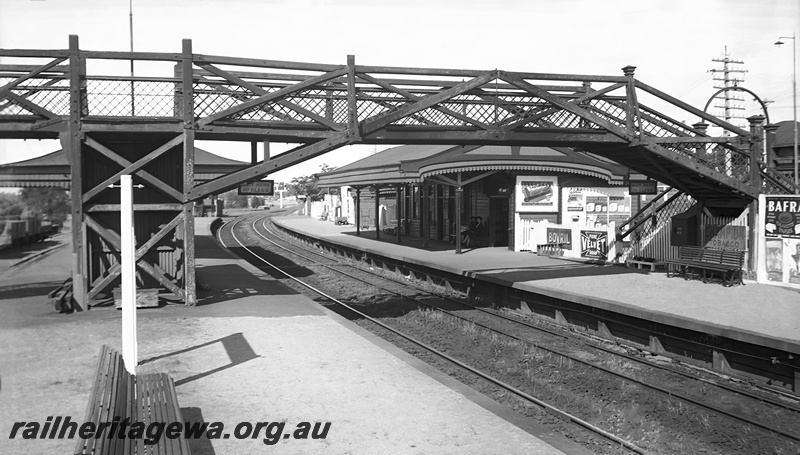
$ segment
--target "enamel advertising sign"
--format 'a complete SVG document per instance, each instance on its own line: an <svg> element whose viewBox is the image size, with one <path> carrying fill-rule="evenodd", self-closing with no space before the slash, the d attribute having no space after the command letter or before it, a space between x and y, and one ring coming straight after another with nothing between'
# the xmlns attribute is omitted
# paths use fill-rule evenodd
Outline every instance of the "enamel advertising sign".
<svg viewBox="0 0 800 455"><path fill-rule="evenodd" d="M608 252L608 236L606 231L581 231L581 257L595 258L602 259L606 259Z"/></svg>
<svg viewBox="0 0 800 455"><path fill-rule="evenodd" d="M765 236L768 237L800 238L800 199L795 196L768 196L766 198L766 207L765 216L766 220L765 229Z"/></svg>
<svg viewBox="0 0 800 455"><path fill-rule="evenodd" d="M557 177L535 176L526 177L517 176L516 208L518 212L558 212L559 208L558 203L559 190Z"/></svg>

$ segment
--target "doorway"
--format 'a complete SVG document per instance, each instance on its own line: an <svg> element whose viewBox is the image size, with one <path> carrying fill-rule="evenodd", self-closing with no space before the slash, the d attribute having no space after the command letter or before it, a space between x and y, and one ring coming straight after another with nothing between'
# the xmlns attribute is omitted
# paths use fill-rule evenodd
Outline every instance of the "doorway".
<svg viewBox="0 0 800 455"><path fill-rule="evenodd" d="M491 224L489 234L489 244L495 247L508 246L509 212L509 198L506 196L494 197L490 197L490 216Z"/></svg>
<svg viewBox="0 0 800 455"><path fill-rule="evenodd" d="M435 210L436 230L435 235L437 240L443 239L445 234L444 231L445 218L444 217L444 200L443 196L442 185L436 185L434 195L433 197Z"/></svg>

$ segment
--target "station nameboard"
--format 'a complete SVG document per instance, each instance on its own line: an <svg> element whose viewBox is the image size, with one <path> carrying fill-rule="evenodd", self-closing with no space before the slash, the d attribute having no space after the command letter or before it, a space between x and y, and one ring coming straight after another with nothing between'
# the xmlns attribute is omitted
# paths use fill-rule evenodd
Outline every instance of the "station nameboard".
<svg viewBox="0 0 800 455"><path fill-rule="evenodd" d="M629 195L657 195L657 182L654 180L645 180L643 181L629 181Z"/></svg>
<svg viewBox="0 0 800 455"><path fill-rule="evenodd" d="M244 184L238 188L238 195L256 195L269 196L274 195L274 181L270 180L260 180L262 181L252 182Z"/></svg>

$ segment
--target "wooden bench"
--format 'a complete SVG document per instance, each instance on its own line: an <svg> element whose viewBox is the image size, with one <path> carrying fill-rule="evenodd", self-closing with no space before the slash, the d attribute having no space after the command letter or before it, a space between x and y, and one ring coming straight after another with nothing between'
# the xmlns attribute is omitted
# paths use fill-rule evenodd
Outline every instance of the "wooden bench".
<svg viewBox="0 0 800 455"><path fill-rule="evenodd" d="M93 422L96 429L99 423L112 422L116 419L120 422L127 418L130 422L124 434L131 430L130 423L143 422L145 430L151 423L158 422L166 425L159 440L152 444L146 444L147 433L141 438L132 439L113 437L109 438L110 427L105 427L101 435L79 440L74 454L190 454L187 440L183 436L183 420L178 403L173 379L163 373L131 376L125 368L121 354L105 344L101 349L98 365L92 388L84 422ZM181 437L173 439L168 438L166 429L172 422L180 422ZM114 428L119 433L119 424Z"/></svg>
<svg viewBox="0 0 800 455"><path fill-rule="evenodd" d="M745 251L727 250L690 246L680 246L678 253L678 258L666 261L669 265L668 276L680 275L687 279L691 278L695 272L702 271L702 280L706 283L709 273L712 277L716 272L721 273L723 286L731 286L736 283L744 284L742 277ZM673 272L671 266L676 266L677 272Z"/></svg>

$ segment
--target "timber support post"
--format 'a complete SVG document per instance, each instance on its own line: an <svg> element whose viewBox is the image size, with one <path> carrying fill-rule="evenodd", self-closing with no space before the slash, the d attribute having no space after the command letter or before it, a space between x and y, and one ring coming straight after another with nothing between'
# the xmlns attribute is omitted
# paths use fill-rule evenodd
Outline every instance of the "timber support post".
<svg viewBox="0 0 800 455"><path fill-rule="evenodd" d="M429 218L429 184L422 182L420 190L420 231L420 235L422 239L422 248L429 248L429 229L430 223Z"/></svg>
<svg viewBox="0 0 800 455"><path fill-rule="evenodd" d="M397 216L396 235L397 239L396 240L398 244L402 243L402 239L401 235L403 218L404 213L403 209L402 196L402 185L398 184L395 189L396 197L396 218Z"/></svg>
<svg viewBox="0 0 800 455"><path fill-rule="evenodd" d="M454 203L455 207L455 213L454 230L456 249L455 254L462 254L462 245L460 228L461 226L461 202L463 194L463 189L460 185L455 188L455 199ZM460 183L460 174L459 176L459 185Z"/></svg>
<svg viewBox="0 0 800 455"><path fill-rule="evenodd" d="M627 107L626 116L626 131L632 136L641 134L641 128L636 129L638 124L637 120L639 116L638 113L638 104L635 90L636 88L634 74L636 67L629 65L622 69L625 77L628 78L626 90L626 103Z"/></svg>
<svg viewBox="0 0 800 455"><path fill-rule="evenodd" d="M761 174L758 163L762 158L764 148L763 131L764 116L758 115L747 118L752 135L750 146L750 183L758 192L762 192L762 183ZM752 273L756 273L756 267L758 255L757 251L760 246L757 241L758 212L759 204L757 198L749 204L748 217L748 258L747 269Z"/></svg>
<svg viewBox="0 0 800 455"><path fill-rule="evenodd" d="M376 240L380 240L380 186L375 184L374 189L375 224Z"/></svg>
<svg viewBox="0 0 800 455"><path fill-rule="evenodd" d="M189 192L194 186L194 164L195 160L194 145L195 132L194 127L192 49L192 41L185 38L182 43L182 94L183 116L183 158L184 166L183 197L184 201L183 214L184 233L183 237L184 255L184 302L186 306L196 306L195 248L195 237L193 203L187 200Z"/></svg>
<svg viewBox="0 0 800 455"><path fill-rule="evenodd" d="M88 309L87 292L86 228L84 220L83 201L83 167L82 150L83 144L82 117L84 112L85 74L85 60L79 49L79 40L77 35L69 35L70 87L70 97L69 123L66 135L66 142L62 132L62 145L67 152L68 159L71 166L71 184L70 191L72 208L71 213L71 221L73 248L72 263L73 275L73 298L79 309L84 310Z"/></svg>
<svg viewBox="0 0 800 455"><path fill-rule="evenodd" d="M357 106L357 96L355 82L356 78L355 73L355 55L347 55L347 79L348 123L348 134L350 143L354 143L361 140L361 134L359 128Z"/></svg>
<svg viewBox="0 0 800 455"><path fill-rule="evenodd" d="M356 225L356 235L359 236L361 235L361 187L355 189L356 194L355 207L355 212L354 221Z"/></svg>

